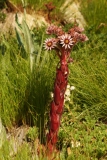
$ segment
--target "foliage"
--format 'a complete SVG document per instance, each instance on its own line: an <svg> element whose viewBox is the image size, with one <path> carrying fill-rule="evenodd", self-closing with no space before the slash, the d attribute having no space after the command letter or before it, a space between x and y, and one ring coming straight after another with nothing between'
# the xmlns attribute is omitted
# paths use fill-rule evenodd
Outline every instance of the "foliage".
<svg viewBox="0 0 107 160"><path fill-rule="evenodd" d="M85 44L79 44L73 48L72 57L75 61L69 65L70 70L69 77L69 84L75 87L75 89L71 94L70 99L71 100L65 103L64 112L61 122L61 128L59 134L59 140L56 147L61 150L60 151L59 159L64 160L68 159L85 160L98 160L98 159L102 160L107 159L107 125L106 127L107 119L107 97L106 93L107 87L107 43L106 21L107 19L106 0L99 1L93 0L80 1L83 7L81 9L87 21L88 25L86 29L86 34L90 40ZM46 38L44 34L45 28L36 30L36 27L33 31L29 31L35 44L39 45L38 54L35 54L34 66L32 72L30 70L29 55L24 48L19 45L16 38L8 34L0 36L0 116L5 127L9 130L11 126L16 126L27 123L31 128L30 133L31 137L36 131L36 136L43 142L45 141L45 137L48 126L47 122L49 115L49 104L51 100L50 94L53 90L52 86L54 81L56 65L58 61L53 51L49 54L43 50L43 40ZM9 141L5 140L0 150L0 159L4 160L8 160L12 159L16 160L23 159L41 159L46 160L47 158L41 149L39 156L37 148L43 148L41 146L37 147L34 140L33 144L26 142L19 148L17 153L10 155L11 146ZM42 8L47 1L38 1L38 3L31 2L35 7L39 5L38 9ZM54 1L54 5L58 5L63 1ZM13 2L21 4L18 0L13 0ZM34 124L37 128L38 132L33 128Z"/></svg>
<svg viewBox="0 0 107 160"><path fill-rule="evenodd" d="M106 146L107 140L107 136L106 125L100 122L95 119L93 119L87 109L85 112L79 113L73 109L71 110L67 104L66 105L65 110L63 116L60 130L59 135L59 140L57 144L58 150L59 148L61 149L60 153L56 154L55 156L55 160L72 160L70 159L76 160L74 159L81 160L91 160L89 159L96 160L100 159L102 160L107 158L107 144ZM0 159L4 159L2 160L8 159L8 160L12 159L17 160L24 159L33 160L31 159L40 160L38 159L46 160L48 159L46 155L45 149L45 147L43 151L43 146L39 144L37 140L27 143L29 142L24 142L20 147L17 152L17 153L10 154L12 150L9 141L6 140L0 150ZM30 131L30 135L34 135L36 128L30 128L29 133Z"/></svg>
<svg viewBox="0 0 107 160"><path fill-rule="evenodd" d="M106 125L105 125L102 123L91 117L91 116L87 109L83 112L79 114L79 112L77 112L75 108L70 109L69 106L65 106L66 109L63 116L60 130L59 135L59 140L58 147L61 147L62 149L61 155L61 160L64 159L64 160L67 159L67 160L71 159L76 160L74 159L80 160L80 159L84 160L86 159L88 160L93 159L91 160L98 159L106 159L107 146L106 148L107 138ZM65 156L64 154L65 152Z"/></svg>
<svg viewBox="0 0 107 160"><path fill-rule="evenodd" d="M93 114L93 118L94 116L99 119L107 120L106 117L107 116L105 111L107 107L107 99L106 94L107 84L106 86L107 75L106 71L107 71L106 61L106 57L107 53L106 52L106 48L105 41L107 40L107 36L105 35L101 37L101 33L100 36L98 34L96 38L96 35L93 36L92 42L87 42L87 45L84 46L82 50L81 48L78 53L79 54L76 54L77 52L75 49L72 56L75 60L75 63L70 66L71 72L69 80L71 83L71 85L74 85L76 89L75 96L74 94L74 99L75 103L79 105L81 109L81 110L85 110L86 108ZM87 47L88 45L88 49Z"/></svg>
<svg viewBox="0 0 107 160"><path fill-rule="evenodd" d="M2 41L0 57L0 69L1 67L0 74L0 94L1 92L0 99L0 114L5 125L10 125L11 123L15 124L15 119L19 120L15 117L17 117L17 111L20 110L20 107L18 107L24 103L25 92L26 86L28 82L29 76L28 78L29 72L29 65L27 61L23 58L22 58L20 54L21 50L19 49L16 41L14 38L10 38L8 43L7 37L3 37ZM24 51L23 54L24 56Z"/></svg>
<svg viewBox="0 0 107 160"><path fill-rule="evenodd" d="M6 14L2 12L0 12L0 22L4 23L6 18Z"/></svg>
<svg viewBox="0 0 107 160"><path fill-rule="evenodd" d="M35 58L35 54L37 54L39 49L39 47L37 43L34 44L34 42L32 36L30 32L30 30L26 22L26 14L25 17L23 19L22 24L19 24L18 17L17 13L15 18L16 20L16 22L18 29L16 27L15 31L16 29L16 33L17 39L20 47L21 49L21 47L25 49L26 53L28 53L30 58L30 68L32 72L34 60ZM19 28L19 32L18 30Z"/></svg>
<svg viewBox="0 0 107 160"><path fill-rule="evenodd" d="M29 128L29 129L26 135L28 141L34 141L38 136L38 128L34 126L34 127Z"/></svg>
<svg viewBox="0 0 107 160"><path fill-rule="evenodd" d="M43 8L45 9L45 6L44 5L49 2L51 1L47 0L36 0L36 2L35 4L35 0L12 0L12 2L20 6L22 6L22 2L24 2L24 7L26 7L26 9L32 9L37 10L35 11L42 9L40 8L44 9ZM56 7L57 12L59 8L63 3L63 0L57 1L58 0L53 0L51 2L55 5L53 6L57 6Z"/></svg>
<svg viewBox="0 0 107 160"><path fill-rule="evenodd" d="M107 1L105 0L98 0L100 1L92 0L85 0L87 1L82 0L80 4L81 4L81 10L85 18L88 23L89 28L94 31L99 32L101 33L102 31L106 32L107 28Z"/></svg>
<svg viewBox="0 0 107 160"><path fill-rule="evenodd" d="M0 10L4 8L5 6L5 0L0 0Z"/></svg>

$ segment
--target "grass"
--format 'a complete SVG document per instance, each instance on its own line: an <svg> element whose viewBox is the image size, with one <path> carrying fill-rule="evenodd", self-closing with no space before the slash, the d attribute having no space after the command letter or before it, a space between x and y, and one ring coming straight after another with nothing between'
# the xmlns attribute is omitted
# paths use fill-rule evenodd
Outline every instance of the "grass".
<svg viewBox="0 0 107 160"><path fill-rule="evenodd" d="M20 50L18 50L18 45L15 46L17 47L13 47L13 46L16 42L17 41L13 39L12 42L10 39L9 44L11 46L6 46L6 43L3 44L6 49L5 53L1 54L0 53L1 59L1 64L0 62L1 67L0 80L1 100L0 102L1 106L0 108L1 112L1 116L3 120L4 124L10 125L10 124L15 122L15 118L17 117L17 112L19 109L20 104L23 103L22 100L23 99L24 99L25 94L24 90L25 91L28 79L29 65L27 61L23 58L20 55ZM2 49L1 51L3 51ZM8 42L7 43L8 45ZM24 55L24 52L23 53Z"/></svg>
<svg viewBox="0 0 107 160"><path fill-rule="evenodd" d="M75 63L71 65L70 66L71 73L69 77L69 81L73 83L70 83L76 87L76 91L74 97L75 103L79 104L81 109L83 110L87 108L88 109L92 112L93 116L96 116L96 118L102 119L106 121L106 115L104 119L105 111L107 106L107 102L106 100L107 98L105 93L106 93L107 86L106 83L107 78L106 75L106 53L105 38L107 38L106 34L103 39L103 36L101 39L101 33L99 37L99 35L97 35L97 40L93 35L93 39L92 42L87 42L89 43L85 44L83 48L77 51L77 48L73 53L73 55ZM103 43L104 45L104 46L102 45ZM88 49L87 47L88 45ZM93 49L92 47L93 45ZM78 55L77 53L78 51Z"/></svg>
<svg viewBox="0 0 107 160"><path fill-rule="evenodd" d="M44 141L44 125L46 124L47 120L47 112L50 101L50 93L52 89L54 77L54 73L56 73L51 70L52 65L53 67L54 71L56 66L53 57L52 53L50 53L50 57L47 52L47 51L42 50L43 44L43 42L41 46L41 40L43 35L41 30L41 38L39 33L39 39L37 36L36 40L40 46L38 53L34 56L36 57L34 62L33 71L31 72L30 68L29 57L30 57L28 53L26 53L24 49L19 48L18 44L15 38L11 37L9 37L9 46L6 38L2 38L1 51L1 61L0 66L1 64L0 81L0 115L2 119L3 123L8 129L16 125L27 124L31 126L36 125L39 129L39 137L41 140L41 142ZM51 75L51 80L50 78Z"/></svg>
<svg viewBox="0 0 107 160"><path fill-rule="evenodd" d="M102 123L100 123L93 118L91 118L91 116L88 111L89 110L86 110L80 114L74 111L77 109L70 109L68 106L67 109L63 116L62 123L59 134L60 139L59 144L60 142L62 146L62 150L66 152L67 154L65 157L66 160L71 159L75 160L75 159L79 160L83 160L88 159L86 160L95 159L101 159L105 158L106 159L107 148L106 145L107 138L106 125Z"/></svg>
<svg viewBox="0 0 107 160"><path fill-rule="evenodd" d="M61 152L57 156L56 160L57 160L59 156L61 160L76 160L74 159L81 160L96 160L100 159L103 160L107 158L107 144L106 146L107 140L107 134L106 125L98 121L95 120L97 119L92 119L91 116L88 111L83 112L82 114L75 112L75 109L70 110L70 108L66 106L66 112L64 112L62 120L62 124L60 128L59 137L58 148L61 147ZM47 160L46 155L47 154L43 152L43 147L39 145L40 152L38 154L37 147L38 149L37 139L34 140L36 141L31 142L27 142L25 141L19 148L17 153L12 152L13 150L10 142L6 141L5 141L1 150L0 151L0 158L4 160L8 160L12 159L17 160L23 159L30 160L34 159L35 160L39 159L43 160ZM12 154L10 156L10 153L14 153ZM31 133L31 132L32 131L28 132Z"/></svg>
<svg viewBox="0 0 107 160"><path fill-rule="evenodd" d="M107 160L107 125L106 127L107 120L107 97L106 93L107 87L107 46L106 44L107 40L106 25L99 27L101 23L106 23L106 0L96 2L95 0L91 1L83 1L82 12L87 20L88 26L86 29L86 34L89 38L89 41L83 44L79 44L73 49L72 56L74 63L69 65L70 72L69 79L69 85L75 86L75 90L71 92L70 102L66 102L63 117L62 115L61 125L59 133L59 140L56 147L61 150L56 159L67 160ZM55 70L58 60L53 51L49 53L43 49L43 40L45 39L44 28L39 30L35 29L32 31L34 40L34 44L39 46L38 54L36 53L32 73L30 69L30 64L29 55L24 48L20 48L16 38L9 35L2 36L0 40L0 115L3 125L9 130L14 126L19 126L23 124L28 124L31 128L27 134L32 140L32 142L25 141L18 149L17 153L14 152L11 142L6 139L3 145L0 149L0 160L35 160L39 159L43 160L47 160L46 154L43 151L43 147L41 144L37 145L36 141L38 136L40 142L45 142L46 135L46 131L48 127L48 123L49 104L51 100L50 92L52 92L55 75ZM38 1L38 6L41 8L45 1ZM39 155L37 149L38 147L40 148ZM58 2L54 0L54 5ZM15 3L19 3L19 1L14 1ZM61 0L58 4L60 7ZM38 127L35 130L34 126Z"/></svg>
<svg viewBox="0 0 107 160"><path fill-rule="evenodd" d="M32 9L37 11L45 9L46 10L45 4L49 3L50 1L48 0L36 0L36 2L35 4L35 0L25 0L23 1L24 3L27 8L32 10ZM63 0L58 1L56 0L52 0L51 3L52 1L53 5L55 5L57 12L59 8L63 3ZM19 6L22 6L22 0L12 0L13 3Z"/></svg>
<svg viewBox="0 0 107 160"><path fill-rule="evenodd" d="M100 32L101 33L103 29L106 33L107 25L107 17L106 13L107 7L107 1L105 0L98 0L100 1L92 0L85 0L87 1L82 0L81 5L81 10L85 18L88 23L89 27L93 29L92 30L96 32Z"/></svg>

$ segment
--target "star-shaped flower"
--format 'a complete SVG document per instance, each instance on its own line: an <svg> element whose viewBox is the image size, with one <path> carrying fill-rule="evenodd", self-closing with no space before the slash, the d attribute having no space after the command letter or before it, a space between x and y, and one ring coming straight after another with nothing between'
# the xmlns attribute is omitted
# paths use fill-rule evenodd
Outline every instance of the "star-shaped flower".
<svg viewBox="0 0 107 160"><path fill-rule="evenodd" d="M65 34L59 37L60 41L60 43L62 46L63 47L66 49L70 49L73 44L73 41L70 34Z"/></svg>
<svg viewBox="0 0 107 160"><path fill-rule="evenodd" d="M47 38L44 43L44 47L46 50L50 50L54 48L55 48L56 44L56 42L55 38Z"/></svg>

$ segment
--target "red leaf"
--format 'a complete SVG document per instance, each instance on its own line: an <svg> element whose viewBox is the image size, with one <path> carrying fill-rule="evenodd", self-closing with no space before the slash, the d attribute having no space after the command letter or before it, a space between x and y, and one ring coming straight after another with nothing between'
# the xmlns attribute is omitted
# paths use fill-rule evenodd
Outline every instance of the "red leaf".
<svg viewBox="0 0 107 160"><path fill-rule="evenodd" d="M56 144L57 140L58 140L57 133L56 131L53 135L52 140L51 140L53 144Z"/></svg>
<svg viewBox="0 0 107 160"><path fill-rule="evenodd" d="M54 101L51 102L51 107L50 114L55 113L56 113L57 108L59 107L55 105Z"/></svg>
<svg viewBox="0 0 107 160"><path fill-rule="evenodd" d="M54 131L58 131L60 124L60 115L55 113L52 113L50 116L50 124L51 122L50 127L53 132Z"/></svg>
<svg viewBox="0 0 107 160"><path fill-rule="evenodd" d="M54 101L57 106L60 102L61 98L60 93L60 89L58 85L56 84L55 83L54 96Z"/></svg>
<svg viewBox="0 0 107 160"><path fill-rule="evenodd" d="M59 68L57 71L56 79L56 83L61 84L59 83L63 83L65 79L64 80L64 76L61 70Z"/></svg>
<svg viewBox="0 0 107 160"><path fill-rule="evenodd" d="M61 100L59 106L58 104L58 108L56 112L58 114L60 114L60 117L63 111L64 103L64 96Z"/></svg>

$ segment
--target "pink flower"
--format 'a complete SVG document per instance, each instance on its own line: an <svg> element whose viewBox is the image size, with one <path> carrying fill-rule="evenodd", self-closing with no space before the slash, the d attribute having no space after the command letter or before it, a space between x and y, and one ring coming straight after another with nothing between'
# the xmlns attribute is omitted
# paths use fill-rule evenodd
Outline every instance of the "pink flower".
<svg viewBox="0 0 107 160"><path fill-rule="evenodd" d="M56 44L56 42L55 38L49 38L47 39L46 39L44 43L44 47L46 50L50 50L54 48L55 48Z"/></svg>
<svg viewBox="0 0 107 160"><path fill-rule="evenodd" d="M87 41L89 40L87 36L84 34L80 34L79 38L82 42Z"/></svg>
<svg viewBox="0 0 107 160"><path fill-rule="evenodd" d="M64 32L61 27L58 27L56 31L56 35L59 36L63 35L64 33Z"/></svg>
<svg viewBox="0 0 107 160"><path fill-rule="evenodd" d="M76 27L74 27L75 32L82 33L84 30L84 28Z"/></svg>
<svg viewBox="0 0 107 160"><path fill-rule="evenodd" d="M56 34L56 29L57 31L58 27L54 25L51 25L47 28L46 33L49 34Z"/></svg>
<svg viewBox="0 0 107 160"><path fill-rule="evenodd" d="M54 25L50 25L46 31L47 34L54 34L58 36L64 34L64 33L61 27L59 27Z"/></svg>
<svg viewBox="0 0 107 160"><path fill-rule="evenodd" d="M73 44L73 39L72 41L71 35L67 34L61 36L59 36L60 42L61 45L62 43L62 47L65 47L65 49L70 49Z"/></svg>
<svg viewBox="0 0 107 160"><path fill-rule="evenodd" d="M76 42L81 41L83 42L88 40L88 37L84 34L80 34L76 32L75 31L74 38L76 41Z"/></svg>

